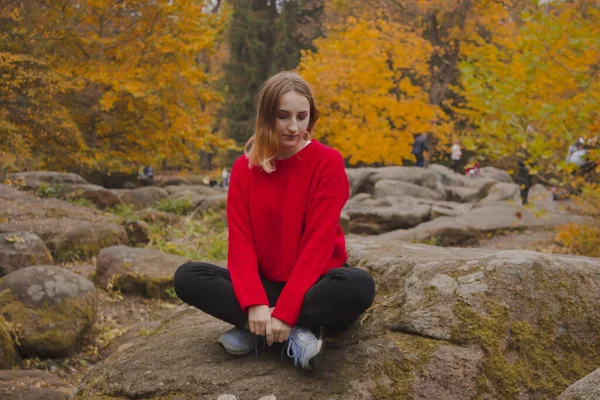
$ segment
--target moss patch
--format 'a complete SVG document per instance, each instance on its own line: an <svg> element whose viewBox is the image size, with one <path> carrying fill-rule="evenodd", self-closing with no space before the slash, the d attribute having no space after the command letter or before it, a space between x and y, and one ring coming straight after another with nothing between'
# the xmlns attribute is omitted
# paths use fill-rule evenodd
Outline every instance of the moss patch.
<svg viewBox="0 0 600 400"><path fill-rule="evenodd" d="M2 316L0 316L0 369L8 369L12 367L15 363L16 359L16 351L12 333L12 327L6 322Z"/></svg>
<svg viewBox="0 0 600 400"><path fill-rule="evenodd" d="M376 399L411 399L412 385L417 375L422 373L424 367L428 362L432 353L438 348L449 343L444 341L429 339L413 335L398 333L389 334L389 337L398 347L403 355L401 359L389 360L384 362L378 367L376 367L373 377L375 385L371 392Z"/></svg>
<svg viewBox="0 0 600 400"><path fill-rule="evenodd" d="M464 302L457 302L453 312L460 322L451 331L453 340L460 342L478 342L486 352L483 368L478 380L478 398L487 398L486 394L498 399L514 399L521 393L534 393L541 398L554 398L569 385L594 370L600 361L600 343L591 343L575 340L567 331L561 333L556 322L547 316L540 316L536 327L525 321L512 321L509 308L488 300L485 305L487 315L483 315Z"/></svg>
<svg viewBox="0 0 600 400"><path fill-rule="evenodd" d="M91 328L96 319L97 306L95 294L89 293L78 299L66 299L54 306L46 306L35 309L28 307L13 297L12 292L8 289L0 293L0 311L15 328L19 344L18 349L21 356L60 357L67 356L80 347L86 334Z"/></svg>

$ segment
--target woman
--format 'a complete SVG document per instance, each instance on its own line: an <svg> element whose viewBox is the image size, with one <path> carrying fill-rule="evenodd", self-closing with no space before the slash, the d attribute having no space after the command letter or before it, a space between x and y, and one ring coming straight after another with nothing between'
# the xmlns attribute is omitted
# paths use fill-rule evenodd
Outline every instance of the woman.
<svg viewBox="0 0 600 400"><path fill-rule="evenodd" d="M348 266L344 235L339 225L341 211L349 196L349 185L340 153L312 139L311 134L319 115L310 87L299 75L283 71L266 81L259 94L254 136L247 141L245 154L232 167L227 204L227 214L229 234L228 270L206 263L193 262L182 265L175 274L175 290L183 301L235 326L220 337L219 341L227 352L237 355L246 354L256 349L256 337L264 337L268 345L285 342L288 356L292 357L296 366L311 370L323 348L322 337L316 333L320 327L346 327L371 305L375 294L374 280L367 272Z"/></svg>

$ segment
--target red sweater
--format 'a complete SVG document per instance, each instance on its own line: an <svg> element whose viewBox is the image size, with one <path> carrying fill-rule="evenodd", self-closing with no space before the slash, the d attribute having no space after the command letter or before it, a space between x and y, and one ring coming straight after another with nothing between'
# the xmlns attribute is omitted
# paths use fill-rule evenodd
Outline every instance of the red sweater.
<svg viewBox="0 0 600 400"><path fill-rule="evenodd" d="M228 267L237 299L245 312L252 305L270 305L259 275L271 281L287 282L276 304L272 315L292 326L296 324L305 294L321 276L331 269L343 266L347 258L344 235L339 225L341 211L349 196L349 184L341 153L314 140L294 156L275 162L276 170L269 175L256 165L249 169L247 156L240 157L232 167L227 203L227 215L229 230Z"/></svg>

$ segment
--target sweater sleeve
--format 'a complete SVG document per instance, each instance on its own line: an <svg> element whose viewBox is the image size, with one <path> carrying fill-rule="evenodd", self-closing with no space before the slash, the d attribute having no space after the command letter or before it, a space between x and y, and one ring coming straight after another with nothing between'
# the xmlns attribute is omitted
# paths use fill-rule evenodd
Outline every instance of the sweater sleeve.
<svg viewBox="0 0 600 400"><path fill-rule="evenodd" d="M265 290L259 276L257 260L257 254L252 232L248 203L248 169L242 159L234 164L230 177L230 186L228 191L227 202L228 239L229 243L228 252L228 268L236 297L242 309L246 312L251 305L269 305Z"/></svg>
<svg viewBox="0 0 600 400"><path fill-rule="evenodd" d="M297 322L306 292L312 287L322 274L326 264L332 256L341 213L342 209L349 197L350 190L342 156L336 152L334 156L329 157L320 168L315 193L310 202L307 212L305 230L301 240L300 255L284 288L277 302L272 315L293 327Z"/></svg>

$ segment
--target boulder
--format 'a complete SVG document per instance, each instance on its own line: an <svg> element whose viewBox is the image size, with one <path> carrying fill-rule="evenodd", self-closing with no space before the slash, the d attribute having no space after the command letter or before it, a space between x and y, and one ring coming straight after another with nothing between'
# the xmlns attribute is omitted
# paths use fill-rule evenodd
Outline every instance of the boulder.
<svg viewBox="0 0 600 400"><path fill-rule="evenodd" d="M129 243L133 246L147 244L150 240L150 227L146 222L137 220L130 220L125 222L125 226L127 234L129 239Z"/></svg>
<svg viewBox="0 0 600 400"><path fill-rule="evenodd" d="M507 203L497 203L474 208L468 213L452 217L441 217L425 222L414 228L385 233L382 237L383 239L421 242L426 241L433 241L437 244L445 246L457 246L476 242L483 232L491 232L504 229L547 228L566 224L572 221L582 220L582 218L565 213L557 213L547 212L533 208L525 208L505 202Z"/></svg>
<svg viewBox="0 0 600 400"><path fill-rule="evenodd" d="M0 184L0 198L10 199L14 199L27 198L32 196L32 195L26 192L21 191L10 186L2 184Z"/></svg>
<svg viewBox="0 0 600 400"><path fill-rule="evenodd" d="M528 202L536 207L551 210L555 210L557 206L554 200L552 192L540 184L534 184L530 189L528 193Z"/></svg>
<svg viewBox="0 0 600 400"><path fill-rule="evenodd" d="M98 300L95 288L92 282L77 274L55 266L40 265L27 267L11 273L0 280L0 313L17 329L18 351L24 357L34 356L45 357L66 357L78 350L84 338L90 330L96 319Z"/></svg>
<svg viewBox="0 0 600 400"><path fill-rule="evenodd" d="M0 233L16 233L24 231L34 233L42 239L56 260L60 261L92 256L98 253L102 248L116 244L127 243L127 236L124 228L120 226L116 217L92 208L76 206L68 202L54 199L26 198L28 199L0 199Z"/></svg>
<svg viewBox="0 0 600 400"><path fill-rule="evenodd" d="M445 198L444 194L434 190L408 182L398 181L384 179L376 182L374 186L374 192L373 194L374 198L393 197L397 197L401 198L407 196L417 198L422 198L436 200L444 200Z"/></svg>
<svg viewBox="0 0 600 400"><path fill-rule="evenodd" d="M596 400L600 399L600 369L598 369L576 382L570 386L559 396L557 400Z"/></svg>
<svg viewBox="0 0 600 400"><path fill-rule="evenodd" d="M12 368L16 361L17 354L15 344L13 338L13 330L11 326L6 322L4 318L0 314L0 370L4 369L8 369ZM1 389L0 392L1 395Z"/></svg>
<svg viewBox="0 0 600 400"><path fill-rule="evenodd" d="M222 190L208 186L204 185L175 185L177 186L170 185L163 188L171 195L181 192L192 192L201 195L207 195L205 196L211 195L222 194L223 192Z"/></svg>
<svg viewBox="0 0 600 400"><path fill-rule="evenodd" d="M371 309L343 334L325 336L327 344L323 357L322 368L317 377L297 371L289 359L282 365L280 345L268 348L256 358L253 354L236 358L224 352L215 340L231 326L189 307L175 313L140 343L100 363L81 381L74 399L129 398L163 399L176 396L184 399L230 397L257 399L271 395L281 400L307 398L340 400L387 399L407 399L411 398L457 400L473 398L530 400L555 397L570 384L593 370L600 362L600 333L597 328L600 309L600 259L547 255L523 251L507 252L473 249L453 249L407 243L360 239L348 241L349 263L368 270L377 280L377 298Z"/></svg>
<svg viewBox="0 0 600 400"><path fill-rule="evenodd" d="M52 257L45 244L37 235L27 232L16 232L14 233L0 233L0 277L24 267L39 264L52 264Z"/></svg>
<svg viewBox="0 0 600 400"><path fill-rule="evenodd" d="M144 209L134 213L134 217L139 218L144 221L148 223L157 223L170 225L176 223L181 217L177 214L160 211L152 209Z"/></svg>
<svg viewBox="0 0 600 400"><path fill-rule="evenodd" d="M520 194L520 190L519 185L512 183L508 183L500 182L493 185L488 191L487 196L480 201L479 204L487 204L507 201L519 205L522 203Z"/></svg>
<svg viewBox="0 0 600 400"><path fill-rule="evenodd" d="M38 399L51 400L69 400L75 388L72 386L62 381L57 377L48 372L37 370L19 370L15 371L0 371L0 397L4 400L34 400Z"/></svg>
<svg viewBox="0 0 600 400"><path fill-rule="evenodd" d="M155 250L129 247L125 246L112 246L102 250L97 257L95 282L103 288L118 288L124 293L140 294L153 298L173 298L173 275L177 268L188 261L185 257L167 254Z"/></svg>
<svg viewBox="0 0 600 400"><path fill-rule="evenodd" d="M472 183L472 179L468 178L461 174L456 173L451 169L445 166L437 164L431 164L426 168L435 174L438 184L442 186L471 186L473 182Z"/></svg>
<svg viewBox="0 0 600 400"><path fill-rule="evenodd" d="M509 183L509 184L514 183L510 175L507 171L497 168L487 166L489 167L482 167L480 170L480 178L490 179L498 182Z"/></svg>
<svg viewBox="0 0 600 400"><path fill-rule="evenodd" d="M223 193L223 194L212 195L210 196L206 196L202 201L195 209L200 212L212 211L216 211L226 208L227 194Z"/></svg>
<svg viewBox="0 0 600 400"><path fill-rule="evenodd" d="M445 197L450 201L465 203L470 202L476 202L483 199L487 196L489 190L495 183L494 181L480 180L477 178L467 178L477 182L469 186L446 186L443 188L445 192Z"/></svg>
<svg viewBox="0 0 600 400"><path fill-rule="evenodd" d="M343 210L340 216L340 223L339 221L340 227L341 227L343 232L346 234L350 233L349 224L350 216L344 211Z"/></svg>
<svg viewBox="0 0 600 400"><path fill-rule="evenodd" d="M377 168L347 168L346 173L348 177L351 191L351 197L356 195L360 193L373 193L373 183L370 178L375 172Z"/></svg>
<svg viewBox="0 0 600 400"><path fill-rule="evenodd" d="M392 205L371 206L360 202L356 207L348 207L344 208L345 213L350 217L348 228L350 233L367 234L379 234L399 229L405 229L413 227L422 223L430 219L430 214L431 206L427 205L409 205L405 203L396 203Z"/></svg>
<svg viewBox="0 0 600 400"><path fill-rule="evenodd" d="M395 166L393 167L388 167L376 168L373 173L369 176L369 181L372 185L381 180L393 180L411 183L420 186L427 188L434 191L440 190L435 173L425 168L413 167L405 167Z"/></svg>
<svg viewBox="0 0 600 400"><path fill-rule="evenodd" d="M56 261L67 261L87 258L95 255L104 247L128 242L127 235L124 228L120 224L103 222L92 222L80 220L47 218L49 219L19 221L12 223L0 223L0 232L17 233L23 231L33 232L43 240Z"/></svg>
<svg viewBox="0 0 600 400"><path fill-rule="evenodd" d="M348 201L348 203L359 203L363 201L368 199L372 199L372 195L368 193L360 193L351 197Z"/></svg>
<svg viewBox="0 0 600 400"><path fill-rule="evenodd" d="M136 209L142 209L150 206L169 196L167 191L158 187L149 186L135 189L114 189L112 190L120 199L123 203L132 205Z"/></svg>
<svg viewBox="0 0 600 400"><path fill-rule="evenodd" d="M95 204L98 208L102 209L114 207L118 205L122 204L122 202L118 195L111 190L99 186L91 185L87 185L82 187L76 187L73 194L75 198L76 197L84 198L90 201Z"/></svg>
<svg viewBox="0 0 600 400"><path fill-rule="evenodd" d="M74 173L67 173L48 171L30 171L28 172L21 172L9 174L9 179L13 181L22 182L25 187L35 190L44 185L50 186L55 185L84 185L89 183L82 177Z"/></svg>

